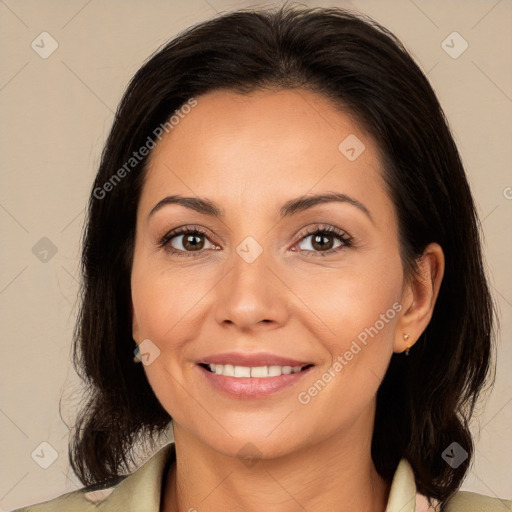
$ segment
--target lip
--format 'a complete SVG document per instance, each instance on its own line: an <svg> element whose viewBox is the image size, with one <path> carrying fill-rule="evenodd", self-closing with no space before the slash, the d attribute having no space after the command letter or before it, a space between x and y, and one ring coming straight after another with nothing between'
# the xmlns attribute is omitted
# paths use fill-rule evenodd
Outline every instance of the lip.
<svg viewBox="0 0 512 512"><path fill-rule="evenodd" d="M248 399L265 398L290 388L300 382L314 367L313 363L265 353L255 354L226 353L209 356L197 361L196 367L211 387L220 392L233 398ZM247 378L230 377L211 372L200 365L209 363L214 364L231 364L235 366L273 366L308 366L299 372L272 377L258 378L253 377Z"/></svg>
<svg viewBox="0 0 512 512"><path fill-rule="evenodd" d="M197 361L197 364L230 364L236 366L247 366L251 367L266 366L304 366L310 364L314 364L310 361L302 361L268 353L260 353L252 354L231 352L231 353L216 354L214 355L206 356Z"/></svg>

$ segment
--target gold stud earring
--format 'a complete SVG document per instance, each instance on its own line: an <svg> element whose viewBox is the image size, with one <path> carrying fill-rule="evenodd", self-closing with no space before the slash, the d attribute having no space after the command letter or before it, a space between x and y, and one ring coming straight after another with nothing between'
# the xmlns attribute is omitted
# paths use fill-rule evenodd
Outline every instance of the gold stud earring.
<svg viewBox="0 0 512 512"><path fill-rule="evenodd" d="M403 337L404 341L408 342L407 341L409 338L410 337L409 334L404 334ZM408 345L405 351L405 355L408 356L411 345Z"/></svg>

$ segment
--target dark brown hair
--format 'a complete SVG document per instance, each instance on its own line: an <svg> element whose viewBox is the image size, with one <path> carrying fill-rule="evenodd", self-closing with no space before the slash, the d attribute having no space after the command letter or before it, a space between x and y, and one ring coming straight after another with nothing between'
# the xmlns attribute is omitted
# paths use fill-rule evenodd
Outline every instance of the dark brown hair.
<svg viewBox="0 0 512 512"><path fill-rule="evenodd" d="M155 53L134 76L118 108L103 154L89 203L82 259L83 282L81 307L75 333L74 364L88 385L89 394L77 420L69 451L72 468L84 484L102 483L132 470L131 449L163 432L171 419L156 398L140 364L134 364L130 304L130 276L135 232L136 210L142 187L147 156L104 193L98 192L170 116L188 100L218 89L247 93L260 89L301 88L316 92L351 114L374 139L382 156L385 179L398 216L402 257L406 273L414 272L415 262L429 242L439 242L445 253L445 274L431 321L409 355L394 354L378 393L372 455L377 471L389 482L402 456L413 466L418 492L444 501L458 489L472 460L473 444L468 425L477 399L490 374L494 309L483 269L478 219L462 163L442 110L427 79L396 37L368 17L339 9L282 7L277 10L231 12L190 28ZM440 455L453 442L459 443L470 455L463 465L453 469Z"/></svg>

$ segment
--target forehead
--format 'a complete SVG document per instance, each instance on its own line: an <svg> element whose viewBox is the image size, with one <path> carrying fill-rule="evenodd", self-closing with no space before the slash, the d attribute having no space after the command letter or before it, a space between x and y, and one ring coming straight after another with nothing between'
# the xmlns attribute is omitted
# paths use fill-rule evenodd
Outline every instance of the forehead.
<svg viewBox="0 0 512 512"><path fill-rule="evenodd" d="M235 208L281 204L292 197L328 191L340 192L388 209L390 205L385 189L377 148L373 141L351 116L337 108L326 98L306 90L281 90L277 91L260 91L249 94L240 94L229 91L215 91L196 98L197 103L161 140L151 154L140 207L147 209L166 194L174 193L205 196Z"/></svg>

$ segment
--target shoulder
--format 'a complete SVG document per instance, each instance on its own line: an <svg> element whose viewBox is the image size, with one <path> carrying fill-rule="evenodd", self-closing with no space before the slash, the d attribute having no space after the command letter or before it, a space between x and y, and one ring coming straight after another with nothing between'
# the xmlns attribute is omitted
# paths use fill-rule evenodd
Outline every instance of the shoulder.
<svg viewBox="0 0 512 512"><path fill-rule="evenodd" d="M172 443L162 448L131 475L120 477L116 480L103 485L89 486L62 495L54 499L17 509L11 512L96 512L100 509L105 512L116 511L131 512L152 511L157 512L159 508L162 482L170 463L175 460L174 444Z"/></svg>
<svg viewBox="0 0 512 512"><path fill-rule="evenodd" d="M504 499L492 497L468 491L458 491L453 497L449 499L444 509L445 512L512 512L512 501Z"/></svg>
<svg viewBox="0 0 512 512"><path fill-rule="evenodd" d="M467 491L458 491L441 506L437 499L432 499L431 505L427 497L417 492L413 470L409 462L405 459L401 459L394 476L391 487L388 505L385 512L394 512L399 511L406 512L512 512L512 501Z"/></svg>
<svg viewBox="0 0 512 512"><path fill-rule="evenodd" d="M98 511L97 507L98 503L104 502L116 488L117 484L126 479L128 484L129 477L122 477L102 485L93 485L70 492L53 499L17 509L11 512L68 512L75 512Z"/></svg>
<svg viewBox="0 0 512 512"><path fill-rule="evenodd" d="M13 512L79 512L98 511L97 503L103 501L114 489L114 487L111 487L89 492L87 487L68 493L62 495L54 499L31 505L11 511Z"/></svg>

